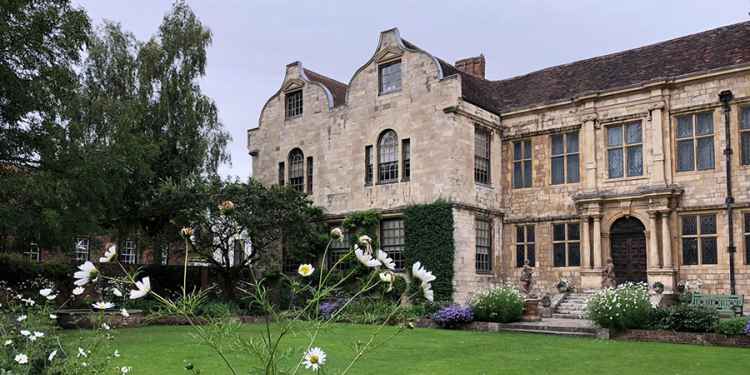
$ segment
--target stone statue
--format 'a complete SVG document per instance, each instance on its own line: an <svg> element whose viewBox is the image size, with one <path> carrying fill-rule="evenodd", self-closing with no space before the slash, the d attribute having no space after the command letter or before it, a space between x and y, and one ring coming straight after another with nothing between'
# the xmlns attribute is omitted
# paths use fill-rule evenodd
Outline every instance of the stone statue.
<svg viewBox="0 0 750 375"><path fill-rule="evenodd" d="M613 261L610 257L609 259L608 257L606 266L602 272L602 288L615 288L617 284L616 279Z"/></svg>
<svg viewBox="0 0 750 375"><path fill-rule="evenodd" d="M520 279L520 287L521 291L525 294L530 294L533 281L533 268L529 265L529 261L525 260Z"/></svg>

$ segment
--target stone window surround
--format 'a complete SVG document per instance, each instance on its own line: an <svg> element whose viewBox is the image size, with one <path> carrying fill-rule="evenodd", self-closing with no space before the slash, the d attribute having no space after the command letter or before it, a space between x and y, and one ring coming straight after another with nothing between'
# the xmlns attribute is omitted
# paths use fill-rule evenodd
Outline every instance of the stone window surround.
<svg viewBox="0 0 750 375"><path fill-rule="evenodd" d="M284 107L285 119L288 120L296 119L302 117L304 110L304 94L302 88L290 90L284 93ZM290 109L290 105L294 105L294 107ZM290 101L295 101L291 103Z"/></svg>
<svg viewBox="0 0 750 375"><path fill-rule="evenodd" d="M717 147L718 133L717 124L722 124L721 119L721 115L714 109L704 109L680 113L673 115L673 138L672 136L674 155L673 160L675 173L696 172L715 171L717 168L717 164L720 160L717 153L719 147ZM693 164L691 169L678 170L679 158L679 153L678 146L680 141L685 141L691 139L693 146ZM711 168L699 168L699 161L698 140L708 138L712 138L713 162ZM710 118L712 123L712 133L701 135L697 134L697 116L703 114L710 114ZM679 118L690 116L692 128L692 135L689 137L683 137L679 138L678 134Z"/></svg>
<svg viewBox="0 0 750 375"><path fill-rule="evenodd" d="M482 186L492 186L492 145L493 131L489 128L482 126L478 124L474 124L474 180L477 185ZM479 155L477 151L477 137L481 132L487 136L485 155ZM487 167L486 174L486 182L479 181L478 172L481 173L485 172L477 168L478 161L483 159L486 160Z"/></svg>
<svg viewBox="0 0 750 375"><path fill-rule="evenodd" d="M721 103L709 103L707 104L692 106L678 109L674 109L669 112L669 121L668 125L669 143L670 151L672 155L671 160L671 169L675 177L698 175L710 173L715 173L719 167L717 164L722 162L723 150L717 144L721 147L721 143L716 143L723 141L718 137L723 136L724 129L722 125L717 128L717 123L723 124L723 119L719 110L721 107ZM692 114L701 113L703 112L713 112L714 128L714 150L715 156L714 158L715 164L713 169L677 171L677 142L676 135L677 117ZM666 130L667 124L664 125ZM739 167L747 167L741 165Z"/></svg>
<svg viewBox="0 0 750 375"><path fill-rule="evenodd" d="M514 247L514 258L515 268L519 268L524 265L519 265L519 247L523 247L524 253L523 255L524 261L528 260L529 248L531 246L534 254L533 258L533 262L529 262L530 267L537 267L537 254L536 227L535 223L527 223L516 223L513 227L513 232L512 234L514 239L513 243ZM524 242L518 242L518 229L523 229ZM533 233L533 240L529 242L529 232Z"/></svg>
<svg viewBox="0 0 750 375"><path fill-rule="evenodd" d="M399 183L398 175L399 177L399 166L400 162L399 157L399 140L398 133L392 129L386 129L379 133L375 149L377 185L396 183ZM389 152L389 155L392 154L392 159L385 163L390 163L389 167L393 167L393 178L384 180L382 177L383 172L382 168L384 163L382 157L383 151L382 147L383 138L391 133L393 134L394 142L392 146L392 152Z"/></svg>
<svg viewBox="0 0 750 375"><path fill-rule="evenodd" d="M690 211L678 213L677 228L678 256L680 268L691 269L689 268L716 267L721 265L720 259L721 239L720 231L722 226L719 221L721 212L713 211ZM682 221L685 216L695 216L697 219L697 235L691 235L687 238L695 238L699 239L698 244L697 264L685 264L684 258L683 239L684 238L682 232L683 230ZM716 263L702 263L702 245L700 239L705 237L712 237L716 239ZM700 216L713 215L715 219L716 233L702 235L700 227Z"/></svg>
<svg viewBox="0 0 750 375"><path fill-rule="evenodd" d="M534 180L533 182L534 174L534 140L532 136L527 138L520 138L510 142L510 146L511 174L511 189L528 189L534 187ZM521 176L523 180L520 185L516 186L515 171L515 166L517 162L521 165ZM517 144L521 144L521 154L520 159L515 159L515 148ZM530 176L525 175L525 162L529 163ZM527 159L526 155L527 144L529 150ZM528 177L529 181L528 186L526 186L526 178Z"/></svg>
<svg viewBox="0 0 750 375"><path fill-rule="evenodd" d="M401 92L403 88L403 64L401 58L398 58L386 61L380 61L377 66L378 80L378 96L383 96L395 93ZM396 88L385 91L383 89L383 70L394 65L399 65L399 72L400 76L398 87Z"/></svg>
<svg viewBox="0 0 750 375"><path fill-rule="evenodd" d="M305 158L304 153L300 148L296 147L289 151L287 159L288 161L287 169L288 167L287 178L289 186L301 192L304 192L305 182Z"/></svg>
<svg viewBox="0 0 750 375"><path fill-rule="evenodd" d="M492 218L485 216L475 216L474 225L475 223L475 272L478 274L492 274L494 266L493 258L494 256L494 245L495 241L493 240L494 228ZM487 224L487 228L486 232L488 244L486 245L479 245L479 222ZM486 262L478 260L480 255L484 255L487 259ZM486 249L486 254L484 253L480 254L479 249ZM480 263L486 263L486 267L480 267Z"/></svg>

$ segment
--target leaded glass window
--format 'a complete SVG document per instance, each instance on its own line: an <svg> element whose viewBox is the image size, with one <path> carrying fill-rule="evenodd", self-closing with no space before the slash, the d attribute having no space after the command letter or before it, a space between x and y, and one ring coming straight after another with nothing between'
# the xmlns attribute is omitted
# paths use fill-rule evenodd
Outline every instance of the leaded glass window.
<svg viewBox="0 0 750 375"><path fill-rule="evenodd" d="M82 263L89 260L90 256L90 242L88 238L82 237L78 237L80 238L76 238L74 246L74 258L77 263Z"/></svg>
<svg viewBox="0 0 750 375"><path fill-rule="evenodd" d="M561 134L556 134L551 136L551 167L552 173L551 184L557 184L572 183L579 182L580 178L579 161L579 133L577 131Z"/></svg>
<svg viewBox="0 0 750 375"><path fill-rule="evenodd" d="M125 240L123 244L122 248L119 253L120 261L126 264L135 264L137 259L136 248L136 242L132 240Z"/></svg>
<svg viewBox="0 0 750 375"><path fill-rule="evenodd" d="M403 253L405 241L404 221L401 219L389 219L381 221L381 248L394 260L397 270L403 270L405 261Z"/></svg>
<svg viewBox="0 0 750 375"><path fill-rule="evenodd" d="M642 132L641 121L620 125L607 127L608 163L608 172L609 178L617 178L639 176L643 176L643 155Z"/></svg>
<svg viewBox="0 0 750 375"><path fill-rule="evenodd" d="M402 142L402 181L410 181L410 140L405 138Z"/></svg>
<svg viewBox="0 0 750 375"><path fill-rule="evenodd" d="M528 260L530 266L533 267L536 265L535 258L535 229L534 225L516 225L516 267L523 267L525 261Z"/></svg>
<svg viewBox="0 0 750 375"><path fill-rule="evenodd" d="M313 174L314 168L313 161L313 157L309 156L311 157L307 157L307 164L306 168L307 172L307 178L306 182L307 188L307 194L312 194L313 192Z"/></svg>
<svg viewBox="0 0 750 375"><path fill-rule="evenodd" d="M741 160L741 164L746 165L750 165L750 106L743 108L741 112L740 133Z"/></svg>
<svg viewBox="0 0 750 375"><path fill-rule="evenodd" d="M532 151L531 140L524 140L522 141L513 142L513 187L516 188L532 187Z"/></svg>
<svg viewBox="0 0 750 375"><path fill-rule="evenodd" d="M475 268L477 273L488 273L492 271L492 228L491 221L485 219L475 218L475 225L476 250L475 255Z"/></svg>
<svg viewBox="0 0 750 375"><path fill-rule="evenodd" d="M579 223L557 223L553 225L553 267L569 267L580 266L580 227Z"/></svg>
<svg viewBox="0 0 750 375"><path fill-rule="evenodd" d="M289 165L289 185L294 189L302 193L304 186L304 157L303 153L300 149L296 148L289 153L288 161Z"/></svg>
<svg viewBox="0 0 750 375"><path fill-rule="evenodd" d="M683 261L683 265L713 264L717 264L717 234L716 215L712 214L705 214L703 215L687 215L681 216L681 233Z"/></svg>
<svg viewBox="0 0 750 375"><path fill-rule="evenodd" d="M379 182L382 183L390 183L398 181L398 139L394 130L388 130L383 132L378 143L378 154L379 160L378 164Z"/></svg>
<svg viewBox="0 0 750 375"><path fill-rule="evenodd" d="M402 81L401 74L401 61L397 61L391 63L380 65L379 72L380 94L384 94L401 90L401 85Z"/></svg>
<svg viewBox="0 0 750 375"><path fill-rule="evenodd" d="M371 185L373 181L373 154L372 156L373 148L372 144L365 147L365 185Z"/></svg>
<svg viewBox="0 0 750 375"><path fill-rule="evenodd" d="M477 126L475 129L475 153L474 170L475 182L483 184L490 184L491 149L490 148L491 134L489 130Z"/></svg>
<svg viewBox="0 0 750 375"><path fill-rule="evenodd" d="M676 171L709 170L714 168L715 161L713 112L703 112L699 113L680 116L676 117L677 127L676 136L677 162Z"/></svg>
<svg viewBox="0 0 750 375"><path fill-rule="evenodd" d="M285 95L286 99L286 118L294 118L302 115L303 111L303 94L302 90L298 90L293 92L288 93Z"/></svg>

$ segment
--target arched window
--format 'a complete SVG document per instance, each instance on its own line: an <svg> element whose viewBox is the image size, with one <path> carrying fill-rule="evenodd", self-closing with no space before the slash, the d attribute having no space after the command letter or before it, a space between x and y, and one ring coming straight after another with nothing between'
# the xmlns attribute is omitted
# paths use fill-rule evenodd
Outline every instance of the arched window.
<svg viewBox="0 0 750 375"><path fill-rule="evenodd" d="M289 185L296 190L302 192L304 187L304 153L298 148L294 148L289 154L288 160L289 176Z"/></svg>
<svg viewBox="0 0 750 375"><path fill-rule="evenodd" d="M378 142L378 174L380 183L386 183L397 182L398 178L398 138L394 130L387 130L382 133Z"/></svg>

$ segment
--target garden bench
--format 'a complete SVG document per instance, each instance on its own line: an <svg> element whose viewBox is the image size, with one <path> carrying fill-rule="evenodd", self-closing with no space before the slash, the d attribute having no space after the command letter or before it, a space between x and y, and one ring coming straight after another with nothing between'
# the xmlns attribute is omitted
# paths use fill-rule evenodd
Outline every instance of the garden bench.
<svg viewBox="0 0 750 375"><path fill-rule="evenodd" d="M713 308L717 310L720 314L743 315L744 295L725 295L723 294L717 295L694 293L692 295L691 305L705 306Z"/></svg>

